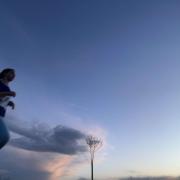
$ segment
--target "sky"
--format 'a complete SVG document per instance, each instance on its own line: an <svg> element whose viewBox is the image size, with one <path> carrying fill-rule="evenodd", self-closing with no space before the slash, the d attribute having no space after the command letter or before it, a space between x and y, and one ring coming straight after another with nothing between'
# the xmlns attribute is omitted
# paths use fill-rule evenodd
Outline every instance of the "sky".
<svg viewBox="0 0 180 180"><path fill-rule="evenodd" d="M16 110L8 109L6 119L11 135L11 141L0 151L0 173L17 180L31 179L44 180L77 180L90 177L89 155L84 139L89 133L103 139L103 147L97 153L95 159L95 174L96 178L108 180L112 178L131 176L179 176L180 162L180 85L179 81L180 73L180 2L176 0L90 0L46 0L42 1L38 0L0 0L0 70L10 66L16 70L16 79L10 85L11 89L17 92L17 96L13 99L16 104Z"/></svg>

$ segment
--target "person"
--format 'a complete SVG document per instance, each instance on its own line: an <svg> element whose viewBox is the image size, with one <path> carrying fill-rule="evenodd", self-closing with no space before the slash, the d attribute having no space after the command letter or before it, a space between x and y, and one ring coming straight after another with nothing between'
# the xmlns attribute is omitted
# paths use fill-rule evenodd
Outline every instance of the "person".
<svg viewBox="0 0 180 180"><path fill-rule="evenodd" d="M6 114L6 109L9 105L13 110L15 107L15 106L14 102L10 100L11 98L16 96L16 94L15 92L10 90L9 83L14 80L15 76L15 70L10 68L6 68L0 72L0 149L4 147L6 145L10 138L10 136L4 120L4 118Z"/></svg>

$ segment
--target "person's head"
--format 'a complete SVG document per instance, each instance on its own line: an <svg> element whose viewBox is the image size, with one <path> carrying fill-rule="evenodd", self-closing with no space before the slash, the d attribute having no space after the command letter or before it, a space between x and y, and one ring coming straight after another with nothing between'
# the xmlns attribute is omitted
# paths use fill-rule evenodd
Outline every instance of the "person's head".
<svg viewBox="0 0 180 180"><path fill-rule="evenodd" d="M15 77L15 70L11 68L7 68L3 70L0 72L0 79L2 79L8 81L8 82L13 81L13 80Z"/></svg>

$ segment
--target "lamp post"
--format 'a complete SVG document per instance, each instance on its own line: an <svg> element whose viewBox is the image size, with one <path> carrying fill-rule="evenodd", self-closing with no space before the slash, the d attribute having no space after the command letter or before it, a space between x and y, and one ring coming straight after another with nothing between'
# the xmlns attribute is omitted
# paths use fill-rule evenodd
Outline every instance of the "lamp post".
<svg viewBox="0 0 180 180"><path fill-rule="evenodd" d="M89 147L90 156L91 160L91 180L94 180L94 168L93 170L94 162L94 155L97 150L101 148L102 144L102 140L94 136L90 135L91 136L87 136L86 141L86 142Z"/></svg>

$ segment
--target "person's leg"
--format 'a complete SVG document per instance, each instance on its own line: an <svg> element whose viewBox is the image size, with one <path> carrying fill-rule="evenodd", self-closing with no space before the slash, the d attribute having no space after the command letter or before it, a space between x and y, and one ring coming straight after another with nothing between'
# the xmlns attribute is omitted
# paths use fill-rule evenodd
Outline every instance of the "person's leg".
<svg viewBox="0 0 180 180"><path fill-rule="evenodd" d="M0 117L0 149L8 142L10 137L9 134L8 130L4 122L3 118Z"/></svg>

